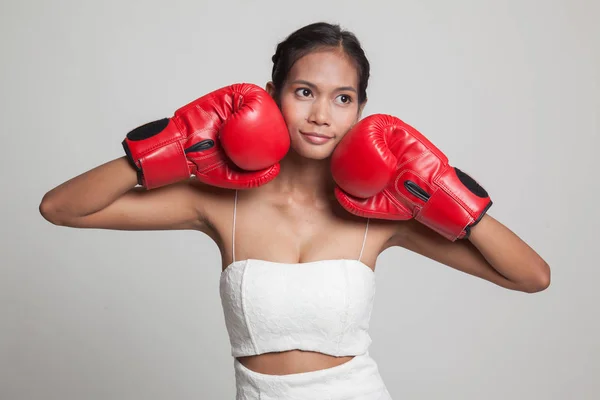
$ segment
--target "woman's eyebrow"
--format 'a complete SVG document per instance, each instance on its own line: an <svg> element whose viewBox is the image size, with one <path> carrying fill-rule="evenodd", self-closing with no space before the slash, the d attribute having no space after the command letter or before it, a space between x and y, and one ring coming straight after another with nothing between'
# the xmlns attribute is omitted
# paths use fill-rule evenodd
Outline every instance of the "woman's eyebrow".
<svg viewBox="0 0 600 400"><path fill-rule="evenodd" d="M307 86L315 90L317 90L317 86L314 84L308 81L304 80L295 80L290 83L292 84L302 84ZM350 86L342 86L344 87L339 87L334 91L351 91L356 93L357 91L354 87Z"/></svg>

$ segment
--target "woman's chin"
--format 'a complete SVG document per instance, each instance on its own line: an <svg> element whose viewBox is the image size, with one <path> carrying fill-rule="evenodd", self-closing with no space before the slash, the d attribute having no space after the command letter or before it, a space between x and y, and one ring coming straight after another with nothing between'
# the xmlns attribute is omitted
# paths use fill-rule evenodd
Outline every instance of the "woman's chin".
<svg viewBox="0 0 600 400"><path fill-rule="evenodd" d="M292 146L291 150L295 153L300 157L308 159L321 160L328 159L331 155L334 149L329 146L307 146L304 145L300 146Z"/></svg>

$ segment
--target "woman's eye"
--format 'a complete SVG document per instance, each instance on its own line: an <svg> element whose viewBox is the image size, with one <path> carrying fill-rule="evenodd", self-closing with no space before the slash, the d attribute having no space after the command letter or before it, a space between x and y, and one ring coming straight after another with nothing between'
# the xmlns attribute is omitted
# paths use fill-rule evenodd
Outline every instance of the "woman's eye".
<svg viewBox="0 0 600 400"><path fill-rule="evenodd" d="M346 104L351 103L352 99L350 96L346 95L340 95L338 97L343 104Z"/></svg>
<svg viewBox="0 0 600 400"><path fill-rule="evenodd" d="M307 97L311 95L311 91L309 89L305 88L300 88L296 90L296 94L301 95L299 96Z"/></svg>

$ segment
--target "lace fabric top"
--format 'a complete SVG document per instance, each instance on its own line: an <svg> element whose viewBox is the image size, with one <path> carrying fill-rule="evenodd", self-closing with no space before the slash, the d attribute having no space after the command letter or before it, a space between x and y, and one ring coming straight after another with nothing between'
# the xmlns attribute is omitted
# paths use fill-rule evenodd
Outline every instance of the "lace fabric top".
<svg viewBox="0 0 600 400"><path fill-rule="evenodd" d="M372 341L368 331L375 293L375 278L373 269L360 261L368 231L368 219L359 259L336 259L299 263L284 263L255 259L235 260L235 239L233 243L233 261L220 275L220 295L231 346L231 356L238 357L298 349L318 352L334 356L347 356L365 354ZM237 198L236 191L234 210L234 233Z"/></svg>

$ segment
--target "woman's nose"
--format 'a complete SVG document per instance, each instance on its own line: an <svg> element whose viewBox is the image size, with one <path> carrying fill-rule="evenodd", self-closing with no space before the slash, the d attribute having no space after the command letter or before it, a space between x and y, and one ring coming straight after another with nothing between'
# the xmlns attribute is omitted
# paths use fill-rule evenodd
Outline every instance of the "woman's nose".
<svg viewBox="0 0 600 400"><path fill-rule="evenodd" d="M309 122L315 123L319 125L328 125L330 116L329 109L329 104L323 99L317 99L313 104L309 118Z"/></svg>

